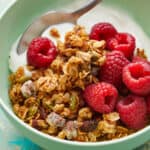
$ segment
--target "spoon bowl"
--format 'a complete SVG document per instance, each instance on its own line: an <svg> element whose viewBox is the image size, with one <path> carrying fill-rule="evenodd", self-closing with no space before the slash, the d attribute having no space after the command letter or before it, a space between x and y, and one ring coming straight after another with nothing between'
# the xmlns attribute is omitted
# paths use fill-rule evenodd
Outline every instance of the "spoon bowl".
<svg viewBox="0 0 150 150"><path fill-rule="evenodd" d="M32 40L32 39L37 37L41 35L45 29L49 27L51 25L58 24L66 22L70 22L71 23L76 24L78 18L90 10L94 7L103 0L91 0L91 1L81 8L75 11L70 13L64 12L50 11L46 13L38 18L30 25L27 28L20 39L19 44L18 42L17 52L18 54L22 54L27 48L29 44Z"/></svg>

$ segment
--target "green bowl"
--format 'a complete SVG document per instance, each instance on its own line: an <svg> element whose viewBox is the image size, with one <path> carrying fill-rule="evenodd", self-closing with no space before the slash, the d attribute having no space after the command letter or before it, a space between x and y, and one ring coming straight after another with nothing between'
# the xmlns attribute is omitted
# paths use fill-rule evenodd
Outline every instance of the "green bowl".
<svg viewBox="0 0 150 150"><path fill-rule="evenodd" d="M16 128L23 133L23 134L34 142L38 144L42 147L46 149L77 150L82 148L82 150L90 150L91 148L94 150L121 150L119 149L125 150L134 148L142 144L150 139L150 126L149 126L138 132L126 137L119 139L111 141L100 142L94 143L86 143L67 141L58 139L54 137L49 136L38 131L32 128L26 124L16 117L12 110L8 95L9 82L8 81L9 70L8 65L8 59L10 48L13 43L18 37L25 29L27 25L31 23L34 18L47 11L61 8L61 9L66 7L66 3L67 4L72 2L69 0L54 0L56 1L50 0L18 0L9 7L0 17L0 62L1 60L0 66L1 70L0 71L0 97L1 97L0 101L0 105L6 114L9 119ZM127 11L142 27L145 32L150 36L150 31L149 27L150 25L149 12L150 0L141 0L143 1L137 0L132 1L130 0L104 0L105 5L114 5L123 9Z"/></svg>

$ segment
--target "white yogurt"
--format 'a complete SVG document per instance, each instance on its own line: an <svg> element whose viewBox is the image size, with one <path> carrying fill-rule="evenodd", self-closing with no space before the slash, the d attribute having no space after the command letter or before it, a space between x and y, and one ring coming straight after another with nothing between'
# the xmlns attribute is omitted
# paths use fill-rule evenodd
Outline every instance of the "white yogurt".
<svg viewBox="0 0 150 150"><path fill-rule="evenodd" d="M17 48L17 47L20 37L19 37L16 42L12 45L9 57L9 69L13 72L15 72L19 66L25 66L27 64L26 57L26 51L20 55L18 55L16 50Z"/></svg>
<svg viewBox="0 0 150 150"><path fill-rule="evenodd" d="M86 14L81 17L78 21L79 24L82 25L86 26L88 32L90 32L91 26L92 26L96 23L101 22L108 22L114 25L118 32L127 32L132 34L136 39L136 47L141 48L145 48L143 49L148 50L150 47L150 40L147 35L146 35L141 27L126 13L117 8L108 7L101 5L100 5L96 7L91 11L90 11ZM150 53L148 53L147 54L150 58Z"/></svg>
<svg viewBox="0 0 150 150"><path fill-rule="evenodd" d="M42 37L46 37L50 39L56 44L57 43L57 39L50 35L49 32L52 28L56 28L60 34L60 36L59 41L60 39L63 43L64 41L65 33L71 30L73 30L71 29L75 26L73 24L69 23L63 23L61 24L53 25L51 26L43 32Z"/></svg>
<svg viewBox="0 0 150 150"><path fill-rule="evenodd" d="M108 7L101 5L99 5L84 15L78 20L78 24L85 26L88 33L89 33L92 25L99 22L109 22L113 24L119 32L126 32L131 33L135 38L136 36L136 47L140 48L144 48L149 58L150 58L150 53L148 53L148 51L150 48L150 40L139 25L129 16L125 13L123 13L120 9ZM19 66L23 66L27 64L26 57L26 52L20 55L17 55L16 50L16 48L18 40L17 39L17 42L13 45L10 53L9 66L10 70L14 73ZM50 29L54 27L57 28L60 34L60 40L64 41L64 36L66 32L71 30L73 27L73 25L69 23L64 23L62 24L54 25L45 30L41 36L49 38L56 44L56 39L49 34Z"/></svg>
<svg viewBox="0 0 150 150"><path fill-rule="evenodd" d="M9 62L9 67L12 72L15 72L19 66L25 66L27 63L26 54L27 56L27 50L23 53L20 55L18 55L16 51L17 47L20 37L19 37L16 42L12 45L10 53ZM72 29L74 25L70 23L62 23L64 24L53 25L51 26L43 32L41 36L44 37L46 37L52 40L55 44L57 43L57 39L50 35L49 31L53 28L55 27L59 32L60 34L60 40L63 41L64 41L64 37L66 32L72 30ZM25 70L27 71L26 68Z"/></svg>

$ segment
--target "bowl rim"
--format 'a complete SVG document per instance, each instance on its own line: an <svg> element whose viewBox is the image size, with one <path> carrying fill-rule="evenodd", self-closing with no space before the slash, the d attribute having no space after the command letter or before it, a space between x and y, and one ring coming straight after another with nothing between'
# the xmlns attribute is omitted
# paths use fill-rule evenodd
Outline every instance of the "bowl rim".
<svg viewBox="0 0 150 150"><path fill-rule="evenodd" d="M15 121L27 130L34 133L34 134L39 136L45 139L49 140L63 144L65 144L77 146L82 146L80 147L86 146L90 147L97 146L108 146L110 145L119 143L127 141L139 136L143 135L145 133L150 131L150 126L148 126L132 134L118 139L114 139L109 141L91 142L83 142L73 141L69 141L57 138L58 137L54 137L41 132L36 129L35 129L24 122L20 119L6 106L1 97L0 98L0 108ZM5 15L9 10L10 9L20 0L14 0L10 2L0 14L0 21L2 20Z"/></svg>
<svg viewBox="0 0 150 150"><path fill-rule="evenodd" d="M35 129L24 122L20 119L6 106L1 98L0 99L0 108L2 108L6 114L10 116L12 119L25 128L25 129L30 131L31 132L32 132L37 135L42 137L43 138L51 140L55 142L58 142L64 144L80 146L102 146L114 144L122 142L127 141L143 134L149 131L150 131L150 126L148 126L130 135L123 137L119 139L116 139L108 141L92 142L83 142L73 141L69 141L57 138L58 137L54 137L41 132L36 129Z"/></svg>

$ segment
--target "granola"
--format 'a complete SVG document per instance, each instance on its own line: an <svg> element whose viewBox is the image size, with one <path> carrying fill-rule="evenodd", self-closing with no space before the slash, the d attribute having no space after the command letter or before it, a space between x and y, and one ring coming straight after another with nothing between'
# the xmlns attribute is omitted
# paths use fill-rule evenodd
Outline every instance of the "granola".
<svg viewBox="0 0 150 150"><path fill-rule="evenodd" d="M24 67L20 67L16 72L11 74L9 78L11 83L9 92L9 96L13 106L14 111L18 117L31 126L44 133L63 139L76 141L89 142L93 142L116 139L130 134L136 132L125 127L120 123L119 119L119 115L116 111L108 114L98 114L92 110L84 101L82 96L82 92L86 86L92 83L96 83L100 80L98 78L98 74L100 67L105 63L106 45L105 40L99 41L89 39L89 36L84 27L76 25L71 32L66 33L65 38L65 42L58 41L57 46L58 51L58 55L48 68L40 69L35 68L32 66L27 67L30 72L31 72L32 76L26 76ZM54 28L49 32L56 38L60 37L59 32Z"/></svg>

